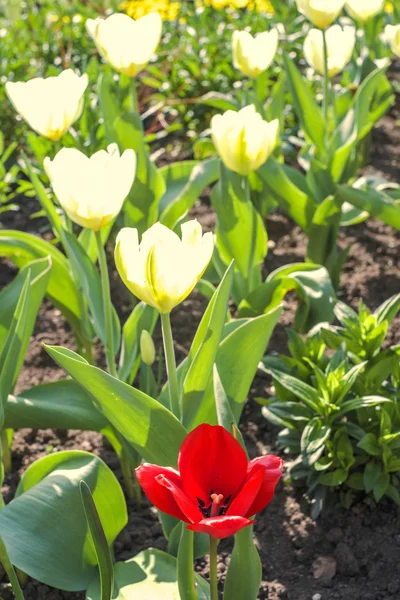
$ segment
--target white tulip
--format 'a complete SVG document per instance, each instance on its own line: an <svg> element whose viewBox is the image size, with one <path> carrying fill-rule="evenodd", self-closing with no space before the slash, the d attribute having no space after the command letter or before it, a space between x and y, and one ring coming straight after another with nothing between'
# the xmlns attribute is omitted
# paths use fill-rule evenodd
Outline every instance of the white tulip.
<svg viewBox="0 0 400 600"><path fill-rule="evenodd" d="M390 45L391 50L396 56L400 57L400 24L396 25L387 25L384 31L383 37L384 41Z"/></svg>
<svg viewBox="0 0 400 600"><path fill-rule="evenodd" d="M99 18L86 20L86 28L95 42L99 52L106 61L117 71L131 77L135 76L146 67L159 44L162 32L162 20L159 14L155 12L146 15L136 21L125 14L114 14L105 19Z"/></svg>
<svg viewBox="0 0 400 600"><path fill-rule="evenodd" d="M182 238L162 224L157 223L144 233L140 244L137 229L125 228L118 234L115 253L115 257L117 269L123 281L130 291L141 300L163 313L168 313L191 293L207 267L211 259L214 247L213 234L210 232L203 235L201 225L195 220L184 223L181 227Z"/></svg>
<svg viewBox="0 0 400 600"><path fill-rule="evenodd" d="M356 31L354 27L347 26L342 29L339 25L334 25L325 32L326 37L328 60L328 74L330 79L343 70L346 65L350 62L354 49L356 40ZM309 65L315 69L319 74L324 75L324 59L323 34L321 30L317 29L311 29L307 35L304 44L304 55Z"/></svg>
<svg viewBox="0 0 400 600"><path fill-rule="evenodd" d="M237 112L229 110L222 115L217 115L212 118L211 127L213 142L224 164L232 171L245 176L258 169L268 158L276 147L278 141L279 123L277 119L270 122L264 121L259 113L257 113L254 105L250 105Z"/></svg>
<svg viewBox="0 0 400 600"><path fill-rule="evenodd" d="M359 23L363 24L376 15L381 12L385 4L385 0L347 0L346 5L346 9L349 15L353 18Z"/></svg>
<svg viewBox="0 0 400 600"><path fill-rule="evenodd" d="M117 144L110 144L107 151L103 150L98 151L89 158L75 148L62 148L51 161L47 156L44 161L44 167L59 203L72 221L84 227L97 231L116 217L120 211L133 183L136 169L136 156L133 150L128 149L120 156Z"/></svg>
<svg viewBox="0 0 400 600"><path fill-rule="evenodd" d="M60 139L80 116L83 108L83 98L88 82L88 78L86 74L79 76L69 68L54 77L42 78L38 77L25 82L6 82L6 92L15 109L19 113L35 132L55 141Z"/></svg>
<svg viewBox="0 0 400 600"><path fill-rule="evenodd" d="M310 20L312 24L321 29L324 29L333 23L334 20L338 17L344 6L346 0L296 0L299 11L303 14Z"/></svg>
<svg viewBox="0 0 400 600"><path fill-rule="evenodd" d="M245 75L251 78L255 78L267 69L271 64L277 51L279 36L277 29L256 34L254 37L246 31L234 31L232 39L233 62L235 67Z"/></svg>

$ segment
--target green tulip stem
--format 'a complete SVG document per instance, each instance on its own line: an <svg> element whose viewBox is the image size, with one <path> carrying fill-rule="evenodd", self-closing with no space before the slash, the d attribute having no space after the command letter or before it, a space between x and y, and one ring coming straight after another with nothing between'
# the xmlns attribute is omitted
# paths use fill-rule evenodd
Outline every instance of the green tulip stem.
<svg viewBox="0 0 400 600"><path fill-rule="evenodd" d="M106 256L101 237L101 233L100 230L95 232L95 236L96 240L101 277L103 302L106 330L106 338L105 351L108 369L110 374L114 377L117 377L113 347L112 310L109 277Z"/></svg>
<svg viewBox="0 0 400 600"><path fill-rule="evenodd" d="M169 386L170 408L171 411L179 420L180 416L180 408L179 391L176 366L174 346L170 318L170 313L161 313L161 319L164 349Z"/></svg>
<svg viewBox="0 0 400 600"><path fill-rule="evenodd" d="M324 110L324 116L326 127L328 127L328 119L329 97L329 82L328 59L328 51L326 34L326 30L322 30L323 42L324 67L324 100L323 104Z"/></svg>
<svg viewBox="0 0 400 600"><path fill-rule="evenodd" d="M24 596L14 568L9 558L6 547L2 538L0 536L0 561L3 566L6 573L9 579L11 586L12 590L16 600L24 600Z"/></svg>
<svg viewBox="0 0 400 600"><path fill-rule="evenodd" d="M139 112L139 108L137 90L136 80L135 77L132 77L131 80L132 101L133 112L140 114Z"/></svg>
<svg viewBox="0 0 400 600"><path fill-rule="evenodd" d="M210 536L210 600L218 600L218 586L217 563L217 539Z"/></svg>

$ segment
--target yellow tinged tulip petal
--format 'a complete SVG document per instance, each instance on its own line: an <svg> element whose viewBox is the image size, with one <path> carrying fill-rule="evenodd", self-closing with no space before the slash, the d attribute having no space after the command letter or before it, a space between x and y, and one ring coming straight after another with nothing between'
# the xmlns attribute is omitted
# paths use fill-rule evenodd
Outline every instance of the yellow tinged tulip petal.
<svg viewBox="0 0 400 600"><path fill-rule="evenodd" d="M279 36L277 29L273 29L270 31L256 34L254 37L246 31L234 31L232 39L233 62L235 67L245 75L251 78L257 77L271 65L277 51Z"/></svg>
<svg viewBox="0 0 400 600"><path fill-rule="evenodd" d="M49 77L45 79L38 77L25 82L6 82L6 92L15 109L19 113L35 132L55 141L60 139L80 116L83 108L83 98L88 82L88 78L86 74L79 76L70 69L61 72L57 77Z"/></svg>
<svg viewBox="0 0 400 600"><path fill-rule="evenodd" d="M384 31L383 38L390 46L391 50L396 56L400 57L400 24L396 25L387 25Z"/></svg>
<svg viewBox="0 0 400 600"><path fill-rule="evenodd" d="M310 20L312 24L321 29L324 29L331 25L340 14L344 6L346 0L296 0L298 10Z"/></svg>
<svg viewBox="0 0 400 600"><path fill-rule="evenodd" d="M158 12L152 12L135 21L129 15L117 13L105 19L99 18L87 20L86 25L87 30L93 39L100 54L115 70L131 77L135 76L146 67L159 44L162 32L162 20Z"/></svg>
<svg viewBox="0 0 400 600"><path fill-rule="evenodd" d="M326 36L328 56L328 74L331 79L337 74L350 62L354 50L356 39L356 31L354 27L347 26L342 29L339 25L334 25L326 30ZM323 35L321 30L317 29L311 29L307 35L304 44L304 56L311 67L313 67L319 74L324 75L324 62Z"/></svg>
<svg viewBox="0 0 400 600"><path fill-rule="evenodd" d="M75 148L64 148L57 153L53 161L46 157L44 161L44 167L59 203L72 221L95 232L111 221L118 215L134 181L136 169L136 156L133 150L128 149L120 156L117 144L111 144L106 151L102 150L96 153L89 158Z"/></svg>
<svg viewBox="0 0 400 600"><path fill-rule="evenodd" d="M125 284L135 296L163 313L168 313L189 295L201 277L208 265L212 256L214 245L212 233L202 234L201 225L196 221L190 221L182 225L182 239L164 225L157 223L144 233L140 245L137 229L125 228L121 230L117 238L115 257L117 269Z"/></svg>
<svg viewBox="0 0 400 600"><path fill-rule="evenodd" d="M213 141L218 153L227 168L241 175L245 176L258 169L267 160L274 150L278 142L279 124L278 120L267 122L257 113L254 105L250 105L237 112L229 110L222 115L215 115L211 121L211 129Z"/></svg>
<svg viewBox="0 0 400 600"><path fill-rule="evenodd" d="M347 0L346 5L346 9L349 15L359 23L362 24L366 23L370 19L382 11L384 7L385 0Z"/></svg>

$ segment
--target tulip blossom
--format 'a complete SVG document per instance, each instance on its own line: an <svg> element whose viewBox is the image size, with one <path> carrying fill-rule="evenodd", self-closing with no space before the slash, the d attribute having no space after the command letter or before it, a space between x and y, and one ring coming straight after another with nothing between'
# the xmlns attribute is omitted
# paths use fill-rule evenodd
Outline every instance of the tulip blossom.
<svg viewBox="0 0 400 600"><path fill-rule="evenodd" d="M97 231L116 217L120 211L133 183L136 169L136 156L133 150L129 149L120 156L117 144L110 144L107 151L103 150L98 151L89 158L75 148L62 148L51 161L47 156L44 161L44 167L59 203L72 221L84 227Z"/></svg>
<svg viewBox="0 0 400 600"><path fill-rule="evenodd" d="M250 525L255 521L250 518L266 507L273 497L276 485L282 474L282 461L278 456L267 455L248 461L246 454L238 441L222 427L203 424L194 429L187 437L181 447L178 460L178 470L145 463L136 469L138 481L151 502L160 510L189 524L187 529L208 534L214 538L220 539L233 535L243 528Z"/></svg>
<svg viewBox="0 0 400 600"><path fill-rule="evenodd" d="M245 176L258 169L269 158L276 146L278 141L279 123L278 119L268 122L263 120L260 114L256 112L255 105L250 105L237 112L229 110L222 115L217 115L212 118L211 123L212 138L217 151L227 168L241 175Z"/></svg>
<svg viewBox="0 0 400 600"><path fill-rule="evenodd" d="M25 82L6 82L6 92L15 109L19 113L35 132L55 141L60 139L80 116L83 108L83 98L88 82L88 78L86 74L79 76L69 68L54 77L42 78L38 77Z"/></svg>
<svg viewBox="0 0 400 600"><path fill-rule="evenodd" d="M204 272L211 259L214 247L213 234L210 232L203 235L201 226L195 219L181 225L182 239L175 233L164 225L157 223L145 232L140 243L137 229L131 228L123 228L118 235L116 243L115 258L118 272L128 289L141 300L159 310L162 314L166 314L183 301L192 291Z"/></svg>
<svg viewBox="0 0 400 600"><path fill-rule="evenodd" d="M354 49L356 40L356 29L348 25L342 29L339 25L334 25L326 31L326 37L328 60L328 76L331 78L343 70L346 65L350 62ZM315 29L311 29L307 35L304 44L304 55L308 63L320 74L324 76L324 61L323 34L321 30Z"/></svg>
<svg viewBox="0 0 400 600"><path fill-rule="evenodd" d="M349 15L359 23L363 24L383 10L385 0L347 0L346 5L346 9Z"/></svg>
<svg viewBox="0 0 400 600"><path fill-rule="evenodd" d="M321 29L324 29L331 25L339 15L343 8L346 0L296 0L298 9L302 13L310 20L312 24Z"/></svg>
<svg viewBox="0 0 400 600"><path fill-rule="evenodd" d="M254 37L246 31L234 31L232 39L233 61L235 67L245 75L251 78L256 78L268 68L272 62L277 51L279 34L276 28L270 31L256 34Z"/></svg>
<svg viewBox="0 0 400 600"><path fill-rule="evenodd" d="M116 71L134 77L146 67L157 47L160 41L162 30L162 19L158 13L154 12L146 15L136 21L125 14L114 14L107 18L87 19L86 28L93 39L100 54Z"/></svg>
<svg viewBox="0 0 400 600"><path fill-rule="evenodd" d="M385 41L389 43L391 50L396 56L400 57L400 24L398 25L387 25L384 32L383 37Z"/></svg>

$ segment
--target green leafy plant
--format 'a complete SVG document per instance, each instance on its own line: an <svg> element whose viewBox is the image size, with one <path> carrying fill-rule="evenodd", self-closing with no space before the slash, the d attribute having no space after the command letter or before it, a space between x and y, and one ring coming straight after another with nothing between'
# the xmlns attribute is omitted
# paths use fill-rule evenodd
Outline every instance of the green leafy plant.
<svg viewBox="0 0 400 600"><path fill-rule="evenodd" d="M280 446L288 453L296 455L290 466L291 478L306 483L308 496L313 499L312 513L316 517L322 508L329 490L340 487L342 502L348 507L358 493L363 492L365 496L371 495L377 503L385 494L396 502L400 501L398 472L400 467L399 454L400 425L398 404L399 396L399 346L383 347L388 327L400 308L400 295L390 298L372 314L361 301L358 313L341 302L336 305L335 314L341 325L323 325L311 331L304 341L296 332L288 331L290 356L266 357L263 361L263 370L272 376L277 396L263 402L263 415L274 424L283 428L278 437Z"/></svg>

